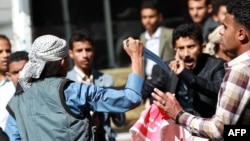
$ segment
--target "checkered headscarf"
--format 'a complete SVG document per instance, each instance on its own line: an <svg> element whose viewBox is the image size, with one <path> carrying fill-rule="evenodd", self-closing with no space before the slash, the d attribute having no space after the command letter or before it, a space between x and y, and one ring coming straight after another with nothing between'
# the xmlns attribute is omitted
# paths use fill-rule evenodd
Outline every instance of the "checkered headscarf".
<svg viewBox="0 0 250 141"><path fill-rule="evenodd" d="M46 62L51 61L57 61L62 59L68 55L68 49L66 46L66 41L53 35L44 35L39 37L33 42L29 55L29 60L25 65L21 72L20 79L19 77L19 82L22 87L24 90L30 87L31 83L30 80L33 78L39 78L45 66Z"/></svg>

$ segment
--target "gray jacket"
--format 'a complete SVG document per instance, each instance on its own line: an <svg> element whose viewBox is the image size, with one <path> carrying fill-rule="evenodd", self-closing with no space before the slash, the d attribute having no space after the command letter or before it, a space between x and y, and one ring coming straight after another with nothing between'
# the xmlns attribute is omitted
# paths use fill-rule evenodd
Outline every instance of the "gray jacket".
<svg viewBox="0 0 250 141"><path fill-rule="evenodd" d="M36 83L32 84L30 89L20 94L16 94L10 101L8 105L11 110L16 114L13 115L18 123L18 127L22 141L54 141L58 140L77 141L95 141L95 130L92 126L90 121L90 116L89 111L82 110L82 113L78 115L74 113L66 106L64 96L63 89L65 84L71 81L61 78L50 77L40 80ZM50 129L49 133L47 129Z"/></svg>
<svg viewBox="0 0 250 141"><path fill-rule="evenodd" d="M160 47L159 52L160 56L159 56L163 61L167 61L174 58L175 54L172 44L172 37L173 29L169 28L168 28L161 26L162 29L160 37ZM147 32L143 32L140 36L140 39L143 43L144 44L146 43L145 34Z"/></svg>

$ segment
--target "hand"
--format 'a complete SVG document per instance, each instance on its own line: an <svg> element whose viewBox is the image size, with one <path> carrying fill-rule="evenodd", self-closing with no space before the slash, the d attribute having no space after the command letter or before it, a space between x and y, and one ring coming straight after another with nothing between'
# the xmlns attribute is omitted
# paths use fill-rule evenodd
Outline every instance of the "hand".
<svg viewBox="0 0 250 141"><path fill-rule="evenodd" d="M123 41L123 47L124 49L130 57L131 58L133 57L138 58L142 56L143 54L143 48L144 50L143 43L139 40L135 39L131 37L129 37L129 38Z"/></svg>
<svg viewBox="0 0 250 141"><path fill-rule="evenodd" d="M129 37L129 38L123 41L123 47L126 52L129 56L131 60L132 64L131 63L131 68L133 73L137 73L139 75L143 77L143 53L144 49L143 44L141 41L134 39L131 37Z"/></svg>
<svg viewBox="0 0 250 141"><path fill-rule="evenodd" d="M169 117L175 120L176 116L179 112L183 110L183 109L179 103L176 99L174 95L174 94L168 92L164 93L158 89L156 88L154 88L154 92L152 92L152 96L155 100L152 102L162 109L167 113Z"/></svg>
<svg viewBox="0 0 250 141"><path fill-rule="evenodd" d="M177 75L179 75L184 69L185 68L184 61L179 58L179 49L176 49L176 51L175 60L171 61L169 64L170 69Z"/></svg>

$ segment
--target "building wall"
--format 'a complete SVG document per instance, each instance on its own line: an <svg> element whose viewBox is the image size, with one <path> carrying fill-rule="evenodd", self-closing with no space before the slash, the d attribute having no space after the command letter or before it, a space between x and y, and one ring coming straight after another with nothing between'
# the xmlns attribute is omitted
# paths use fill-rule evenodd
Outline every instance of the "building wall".
<svg viewBox="0 0 250 141"><path fill-rule="evenodd" d="M9 38L10 38L11 42L13 42L13 36L12 21L12 17L11 0L0 0L0 34L4 34L5 35Z"/></svg>

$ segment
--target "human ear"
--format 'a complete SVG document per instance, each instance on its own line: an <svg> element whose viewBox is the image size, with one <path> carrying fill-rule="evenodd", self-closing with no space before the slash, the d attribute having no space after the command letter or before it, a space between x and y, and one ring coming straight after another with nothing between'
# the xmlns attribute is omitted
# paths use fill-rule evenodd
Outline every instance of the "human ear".
<svg viewBox="0 0 250 141"><path fill-rule="evenodd" d="M70 49L68 52L68 53L71 59L72 58L73 60L73 50Z"/></svg>
<svg viewBox="0 0 250 141"><path fill-rule="evenodd" d="M247 34L245 29L244 28L240 28L238 31L238 38L241 42L242 41L246 38Z"/></svg>

